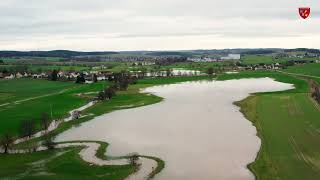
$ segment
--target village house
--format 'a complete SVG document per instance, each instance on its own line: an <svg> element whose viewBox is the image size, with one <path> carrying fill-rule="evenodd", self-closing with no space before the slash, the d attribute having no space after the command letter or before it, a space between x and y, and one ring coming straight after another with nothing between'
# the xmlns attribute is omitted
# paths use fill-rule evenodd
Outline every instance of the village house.
<svg viewBox="0 0 320 180"><path fill-rule="evenodd" d="M14 79L16 77L14 75L9 73L10 74L5 74L4 78L7 79Z"/></svg>
<svg viewBox="0 0 320 180"><path fill-rule="evenodd" d="M18 78L22 78L24 76L19 72L17 73L16 73L15 77Z"/></svg>

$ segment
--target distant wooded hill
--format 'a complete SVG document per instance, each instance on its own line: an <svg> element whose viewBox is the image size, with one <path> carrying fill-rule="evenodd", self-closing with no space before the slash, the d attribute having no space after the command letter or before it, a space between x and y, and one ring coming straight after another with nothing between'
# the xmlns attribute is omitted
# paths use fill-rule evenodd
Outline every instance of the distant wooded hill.
<svg viewBox="0 0 320 180"><path fill-rule="evenodd" d="M200 50L192 50L170 51L124 51L116 52L110 51L88 52L73 51L65 50L41 51L0 51L0 57L55 57L68 58L78 56L91 56L108 55L117 54L130 55L134 55L163 56L183 56L185 57L195 55L219 54L240 54L244 55L247 54L251 55L258 54L284 53L289 52L304 52L311 53L320 54L319 49L313 49L303 48L291 49L269 48L241 49L222 49Z"/></svg>
<svg viewBox="0 0 320 180"><path fill-rule="evenodd" d="M51 51L0 51L0 57L27 57L25 56L32 57L56 57L67 58L77 56L82 56L97 55L101 55L118 54L118 52L109 52L111 51L103 52L81 52L77 51L61 50L55 50Z"/></svg>

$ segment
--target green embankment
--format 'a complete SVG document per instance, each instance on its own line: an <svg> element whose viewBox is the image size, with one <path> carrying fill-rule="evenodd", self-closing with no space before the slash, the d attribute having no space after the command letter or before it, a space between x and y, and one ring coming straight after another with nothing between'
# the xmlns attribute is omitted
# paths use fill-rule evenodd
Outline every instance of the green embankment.
<svg viewBox="0 0 320 180"><path fill-rule="evenodd" d="M283 92L267 93L259 93L251 96L242 101L236 103L244 114L256 127L258 131L258 135L262 141L262 145L256 161L248 166L254 173L258 179L265 180L302 180L300 179L316 180L320 179L320 135L319 131L320 127L320 107L310 97L307 82L297 78L273 72L249 72L231 76L225 75L219 79L254 77L259 77L262 73L279 81L294 84L296 89Z"/></svg>

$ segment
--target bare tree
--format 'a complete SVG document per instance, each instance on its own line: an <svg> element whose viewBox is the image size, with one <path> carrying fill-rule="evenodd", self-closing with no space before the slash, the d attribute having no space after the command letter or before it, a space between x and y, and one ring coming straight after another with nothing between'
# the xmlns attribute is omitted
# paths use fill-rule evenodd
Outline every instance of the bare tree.
<svg viewBox="0 0 320 180"><path fill-rule="evenodd" d="M14 141L14 139L12 135L8 133L6 133L1 137L0 142L0 146L3 147L5 155L6 154L8 153L8 149L10 148Z"/></svg>
<svg viewBox="0 0 320 180"><path fill-rule="evenodd" d="M44 141L42 143L43 146L47 147L48 150L52 150L55 149L55 143L53 141L52 137L48 136L50 135L45 135L44 137Z"/></svg>
<svg viewBox="0 0 320 180"><path fill-rule="evenodd" d="M79 111L76 110L72 112L71 115L72 120L75 120L80 118L80 111Z"/></svg>
<svg viewBox="0 0 320 180"><path fill-rule="evenodd" d="M50 123L49 115L46 113L42 113L41 115L40 122L41 128L45 131L47 131L49 127Z"/></svg>
<svg viewBox="0 0 320 180"><path fill-rule="evenodd" d="M104 91L100 91L98 94L97 99L101 101L105 100L106 99Z"/></svg>
<svg viewBox="0 0 320 180"><path fill-rule="evenodd" d="M139 155L138 153L130 153L132 154L128 154L128 160L130 164L135 166L138 165Z"/></svg>
<svg viewBox="0 0 320 180"><path fill-rule="evenodd" d="M21 120L20 127L20 136L23 137L28 137L30 138L35 132L35 121L31 120L23 120L22 122Z"/></svg>
<svg viewBox="0 0 320 180"><path fill-rule="evenodd" d="M104 94L105 92L105 98L108 98L109 100L114 96L116 95L116 89L112 87L108 87L110 88L105 89Z"/></svg>
<svg viewBox="0 0 320 180"><path fill-rule="evenodd" d="M172 76L172 70L170 69L166 69L166 76L168 77Z"/></svg>
<svg viewBox="0 0 320 180"><path fill-rule="evenodd" d="M207 70L207 74L209 75L213 75L214 71L215 70L211 67L210 66Z"/></svg>
<svg viewBox="0 0 320 180"><path fill-rule="evenodd" d="M93 74L93 78L92 78L94 83L97 83L98 82L97 75L95 74Z"/></svg>

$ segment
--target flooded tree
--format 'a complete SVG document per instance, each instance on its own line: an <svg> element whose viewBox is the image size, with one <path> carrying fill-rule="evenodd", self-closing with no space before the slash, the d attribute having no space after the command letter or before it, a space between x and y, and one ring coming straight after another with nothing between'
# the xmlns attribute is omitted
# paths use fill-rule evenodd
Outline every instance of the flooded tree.
<svg viewBox="0 0 320 180"><path fill-rule="evenodd" d="M93 82L96 83L98 82L97 75L95 74L93 74Z"/></svg>
<svg viewBox="0 0 320 180"><path fill-rule="evenodd" d="M130 153L132 154L128 154L128 160L131 165L136 166L138 165L139 155L138 153Z"/></svg>
<svg viewBox="0 0 320 180"><path fill-rule="evenodd" d="M72 120L75 120L80 118L80 111L76 111L76 110L72 112L71 115Z"/></svg>
<svg viewBox="0 0 320 180"><path fill-rule="evenodd" d="M166 76L168 77L172 76L172 70L170 69L166 69Z"/></svg>
<svg viewBox="0 0 320 180"><path fill-rule="evenodd" d="M9 133L8 132L4 134L0 139L0 145L3 149L5 154L7 154L9 149L13 143L14 141L14 140L13 136Z"/></svg>
<svg viewBox="0 0 320 180"><path fill-rule="evenodd" d="M20 137L26 137L30 138L35 132L36 131L35 126L35 121L31 120L23 120L22 122L21 120L19 132L20 133Z"/></svg>
<svg viewBox="0 0 320 180"><path fill-rule="evenodd" d="M209 75L213 75L214 71L215 70L211 67L210 66L207 70L207 74Z"/></svg>
<svg viewBox="0 0 320 180"><path fill-rule="evenodd" d="M53 142L53 138L51 136L47 135L46 136L45 134L44 139L42 143L42 145L46 147L48 150L52 150L55 149L56 144Z"/></svg>
<svg viewBox="0 0 320 180"><path fill-rule="evenodd" d="M40 118L40 122L41 128L45 131L47 131L49 127L50 123L49 115L46 113L42 113Z"/></svg>

